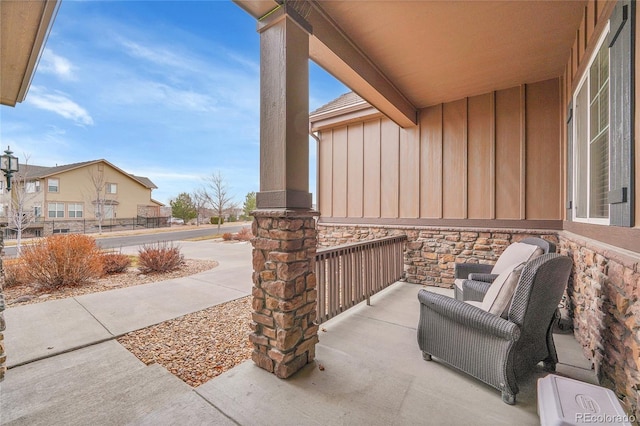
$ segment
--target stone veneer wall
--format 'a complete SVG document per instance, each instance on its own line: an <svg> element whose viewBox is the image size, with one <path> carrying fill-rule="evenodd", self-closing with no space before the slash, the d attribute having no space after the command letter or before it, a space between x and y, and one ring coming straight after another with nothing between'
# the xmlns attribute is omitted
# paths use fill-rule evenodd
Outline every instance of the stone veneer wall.
<svg viewBox="0 0 640 426"><path fill-rule="evenodd" d="M557 233L553 231L539 231L500 229L489 230L450 228L421 227L336 225L318 224L319 240L318 247L326 247L396 235L407 235L408 239L404 256L406 282L452 288L454 283L454 263L482 263L493 264L508 245L531 236L537 236L558 243Z"/></svg>
<svg viewBox="0 0 640 426"><path fill-rule="evenodd" d="M626 252L568 232L560 232L559 252L572 258L574 262L574 270L568 287L569 311L573 321L575 337L582 346L584 355L591 361L601 384L613 389L621 399L628 413L640 419L640 304L638 300L640 296L640 257L637 253Z"/></svg>
<svg viewBox="0 0 640 426"><path fill-rule="evenodd" d="M574 262L574 269L567 288L568 311L573 321L575 337L582 346L584 355L591 361L601 384L615 391L628 413L640 419L640 302L640 256L636 253L629 252L599 243L567 232L494 229L488 230L449 228L386 226L360 226L336 224L318 224L319 245L324 247L406 233L408 240L405 253L405 278L408 282L446 287L452 287L455 262L493 263L508 244L530 236L539 236L557 244L559 252L572 258Z"/></svg>

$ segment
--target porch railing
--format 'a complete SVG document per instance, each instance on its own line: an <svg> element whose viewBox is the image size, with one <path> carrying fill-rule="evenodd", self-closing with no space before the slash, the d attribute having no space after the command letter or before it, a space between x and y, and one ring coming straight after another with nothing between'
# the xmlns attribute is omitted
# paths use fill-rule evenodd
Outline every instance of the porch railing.
<svg viewBox="0 0 640 426"><path fill-rule="evenodd" d="M318 295L317 322L322 323L365 300L370 304L369 298L374 294L394 283L402 277L404 267L403 256L404 243L408 238L404 235L400 235L362 242L321 249L317 250L316 259L316 278Z"/></svg>

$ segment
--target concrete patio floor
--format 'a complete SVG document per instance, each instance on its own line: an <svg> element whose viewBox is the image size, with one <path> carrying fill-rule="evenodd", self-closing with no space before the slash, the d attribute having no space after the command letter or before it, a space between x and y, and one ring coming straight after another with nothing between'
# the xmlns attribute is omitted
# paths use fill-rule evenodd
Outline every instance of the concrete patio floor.
<svg viewBox="0 0 640 426"><path fill-rule="evenodd" d="M362 304L322 325L316 353L316 361L288 380L282 380L248 362L199 387L196 391L222 412L240 424L281 425L420 425L536 425L540 422L537 413L536 380L547 375L541 367L519 384L521 388L515 407L504 404L498 391L437 361L424 362L416 340L419 307L417 293L422 286L405 283L397 283L372 298L371 307ZM596 384L596 379L572 334L555 335L560 361L556 373ZM451 290L433 289L430 290L452 295ZM318 369L321 363L325 371Z"/></svg>
<svg viewBox="0 0 640 426"><path fill-rule="evenodd" d="M540 368L524 380L515 407L502 403L499 392L437 361L425 362L417 345L416 330L419 312L417 293L422 286L399 282L373 297L371 307L362 304L321 325L320 342L316 351L316 361L286 381L279 379L248 361L199 387L192 389L158 365L146 366L113 340L13 368L0 386L0 423L5 424L53 425L106 424L141 424L342 425L409 425L426 424L467 425L537 425L539 421L536 411L536 379L547 374ZM560 359L558 373L595 384L595 377L572 335L560 334L555 337ZM449 290L432 289L445 294Z"/></svg>

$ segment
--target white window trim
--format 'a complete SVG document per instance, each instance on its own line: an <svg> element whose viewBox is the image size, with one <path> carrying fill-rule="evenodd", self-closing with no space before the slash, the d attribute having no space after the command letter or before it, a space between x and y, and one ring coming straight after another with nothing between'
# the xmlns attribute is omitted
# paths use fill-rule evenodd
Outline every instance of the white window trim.
<svg viewBox="0 0 640 426"><path fill-rule="evenodd" d="M55 193L59 193L60 191L60 179L58 178L48 178L47 183L47 192ZM57 190L53 191L51 189L50 181L53 180L57 181L56 189Z"/></svg>
<svg viewBox="0 0 640 426"><path fill-rule="evenodd" d="M608 207L609 211L607 218L583 218L577 217L577 204L576 199L578 192L578 171L576 165L576 158L578 150L577 125L575 120L572 125L573 141L573 149L572 168L573 174L572 179L573 183L572 194L572 204L574 207L572 210L572 220L577 222L601 225L610 225L610 206ZM574 108L577 103L577 97L580 90L586 82L590 68L598 53L603 44L605 43L610 31L610 25L608 22L598 40L580 79L572 96L572 101ZM611 105L609 105L609 133L611 126ZM590 119L590 108L586 108L588 113ZM609 62L609 75L611 71L610 68L610 59ZM610 150L610 137L609 139L609 152Z"/></svg>

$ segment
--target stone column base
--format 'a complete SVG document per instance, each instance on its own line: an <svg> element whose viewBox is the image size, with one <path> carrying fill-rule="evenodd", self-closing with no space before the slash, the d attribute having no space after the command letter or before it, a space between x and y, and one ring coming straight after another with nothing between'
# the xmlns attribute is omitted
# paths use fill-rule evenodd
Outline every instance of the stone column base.
<svg viewBox="0 0 640 426"><path fill-rule="evenodd" d="M253 228L253 299L252 304L253 308L250 339L254 346L252 358L257 365L281 378L288 378L307 364L314 360L318 326L315 322L317 297L315 271L315 259L317 240L314 217L319 213L308 210L257 210L252 213L254 217Z"/></svg>

